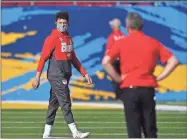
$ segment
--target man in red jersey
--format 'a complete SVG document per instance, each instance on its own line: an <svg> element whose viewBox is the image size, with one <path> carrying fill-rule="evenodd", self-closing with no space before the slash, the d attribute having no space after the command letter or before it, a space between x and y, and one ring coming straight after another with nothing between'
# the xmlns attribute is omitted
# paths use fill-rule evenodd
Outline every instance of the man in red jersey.
<svg viewBox="0 0 187 139"><path fill-rule="evenodd" d="M53 124L55 119L56 113L60 105L62 112L63 110L64 119L68 125L72 133L74 139L75 138L84 138L88 136L90 132L82 133L77 130L77 129L73 116L71 109L71 103L70 94L68 86L70 78L72 74L72 69L71 64L73 64L76 69L81 73L83 77L85 77L89 85L90 84L92 83L92 80L87 73L77 58L73 48L73 43L72 39L68 33L67 30L69 23L69 16L67 12L58 12L56 15L56 23L57 29L52 30L52 32L45 40L44 45L42 51L41 57L39 62L35 79L32 85L36 90L39 85L40 81L40 77L46 61L49 59L49 64L47 72L47 77L51 86L49 103L47 115L46 119L46 123L44 131L43 138L50 138L51 136L51 132Z"/></svg>
<svg viewBox="0 0 187 139"><path fill-rule="evenodd" d="M126 19L126 27L129 35L115 43L111 50L107 53L102 62L105 69L109 74L115 81L120 83L120 87L122 88L122 92L120 98L124 105L127 124L128 138L141 138L141 127L143 130L145 138L157 138L156 114L155 109L154 92L154 88L157 87L157 82L164 79L176 68L179 63L176 57L165 47L157 40L148 36L144 34L141 30L143 26L143 22L141 16L136 13L129 13ZM160 60L162 64L166 64L163 70L158 77L155 77L153 73L156 66L158 60ZM119 56L120 62L121 76L117 73L111 63Z"/></svg>
<svg viewBox="0 0 187 139"><path fill-rule="evenodd" d="M106 51L105 53L106 55L115 43L117 41L125 37L123 33L120 31L121 23L119 19L117 18L114 19L109 22L110 27L111 25L112 33L109 35L106 47ZM114 91L116 94L116 99L119 99L120 93L121 93L120 84L116 82L113 79L112 83ZM112 63L116 71L120 74L120 63L118 58Z"/></svg>

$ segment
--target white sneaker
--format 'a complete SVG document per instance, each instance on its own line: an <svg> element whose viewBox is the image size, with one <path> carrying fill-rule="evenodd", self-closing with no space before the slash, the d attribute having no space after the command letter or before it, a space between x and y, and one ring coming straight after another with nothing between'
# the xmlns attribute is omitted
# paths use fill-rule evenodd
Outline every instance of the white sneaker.
<svg viewBox="0 0 187 139"><path fill-rule="evenodd" d="M43 135L43 138L49 139L47 138L53 138L49 135Z"/></svg>
<svg viewBox="0 0 187 139"><path fill-rule="evenodd" d="M88 137L90 133L88 132L83 133L79 131L77 131L77 132L73 134L73 138L87 138Z"/></svg>

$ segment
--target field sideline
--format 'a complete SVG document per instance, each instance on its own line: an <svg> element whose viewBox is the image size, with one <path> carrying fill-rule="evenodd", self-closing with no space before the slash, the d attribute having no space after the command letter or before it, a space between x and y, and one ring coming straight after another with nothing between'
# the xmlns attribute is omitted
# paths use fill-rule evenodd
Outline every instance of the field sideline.
<svg viewBox="0 0 187 139"><path fill-rule="evenodd" d="M47 109L48 107L48 101L2 101L2 109ZM114 102L116 101L106 102L74 102L73 100L72 104L72 108L77 109L123 109L123 106L121 102L120 101ZM182 111L186 112L187 110L186 102L181 102L180 104L170 103L157 103L156 108L157 110L176 111Z"/></svg>
<svg viewBox="0 0 187 139"><path fill-rule="evenodd" d="M73 109L74 117L78 126L81 131L87 131L91 132L90 138L127 138L126 125L125 126L124 114L122 109L90 109L92 110L86 109ZM2 109L2 138L40 138L43 132L43 129L45 122L46 109L39 109L41 110L33 109ZM157 116L158 134L160 138L187 138L187 129L186 112L176 112L162 111L158 111ZM61 111L58 110L56 121L54 125L53 135L56 136L67 137L71 137L71 134L66 124L64 123Z"/></svg>

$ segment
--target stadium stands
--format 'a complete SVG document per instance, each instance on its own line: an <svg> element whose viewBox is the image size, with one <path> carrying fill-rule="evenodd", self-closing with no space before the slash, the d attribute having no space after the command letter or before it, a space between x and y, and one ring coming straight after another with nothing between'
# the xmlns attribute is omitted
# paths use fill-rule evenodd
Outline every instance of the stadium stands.
<svg viewBox="0 0 187 139"><path fill-rule="evenodd" d="M178 3L179 5L180 1L180 0L176 1L166 1L168 2L160 1L155 1L151 2L149 1L145 2L145 1L136 2L130 1L132 2L122 1L118 1L114 2L108 1L87 1L89 2L83 1L61 1L57 2L49 1L41 1L37 2L37 1L26 2L22 1L24 2L19 1L15 2L11 1L6 1L1 2L2 6L6 7L6 6L10 7L11 6L34 6L32 5L39 6L106 6L111 7L109 6L124 5L136 5L149 6L153 5L156 6L160 5L161 6L171 5L175 4L174 5ZM187 2L182 2L185 3L187 4Z"/></svg>
<svg viewBox="0 0 187 139"><path fill-rule="evenodd" d="M59 2L54 2L50 1L52 2L2 2L2 6L29 6L33 5L40 6L71 6L75 5L80 6L109 6L124 5L130 5L128 4L135 5L154 5L154 2L142 2L138 3L134 2L109 2L105 1L107 2L101 2L97 1L93 2L95 1L85 2L74 1L70 2L69 1Z"/></svg>
<svg viewBox="0 0 187 139"><path fill-rule="evenodd" d="M75 2L35 2L34 4L37 6L70 6L74 5Z"/></svg>
<svg viewBox="0 0 187 139"><path fill-rule="evenodd" d="M80 6L115 6L116 4L116 2L77 2L77 5Z"/></svg>

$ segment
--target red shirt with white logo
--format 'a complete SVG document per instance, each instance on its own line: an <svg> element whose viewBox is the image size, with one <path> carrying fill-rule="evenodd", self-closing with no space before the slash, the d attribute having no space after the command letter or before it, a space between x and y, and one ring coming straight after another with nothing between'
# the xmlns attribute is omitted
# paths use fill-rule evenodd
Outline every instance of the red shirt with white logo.
<svg viewBox="0 0 187 139"><path fill-rule="evenodd" d="M114 44L115 42L125 37L125 35L119 30L115 30L109 35L106 47L106 53L104 54L107 54Z"/></svg>
<svg viewBox="0 0 187 139"><path fill-rule="evenodd" d="M148 36L143 33L139 31L134 31L130 33L130 35L116 42L107 55L113 60L117 57L119 57L120 61L120 68L122 75L127 75L124 79L121 84L121 88L132 86L154 87L157 87L156 77L153 74L158 60L162 61L160 62L164 64L167 62L167 61L173 54L157 40Z"/></svg>
<svg viewBox="0 0 187 139"><path fill-rule="evenodd" d="M73 64L76 69L84 76L87 74L86 71L81 64L76 56L76 55L73 48L73 43L72 39L69 35L68 33L62 33L60 32L56 29L54 29L50 35L46 38L44 43L40 60L38 66L37 71L40 72L43 70L45 62L49 59L48 75L52 77L61 77L59 76L68 77L66 76L70 77L72 73L71 63L72 64Z"/></svg>

